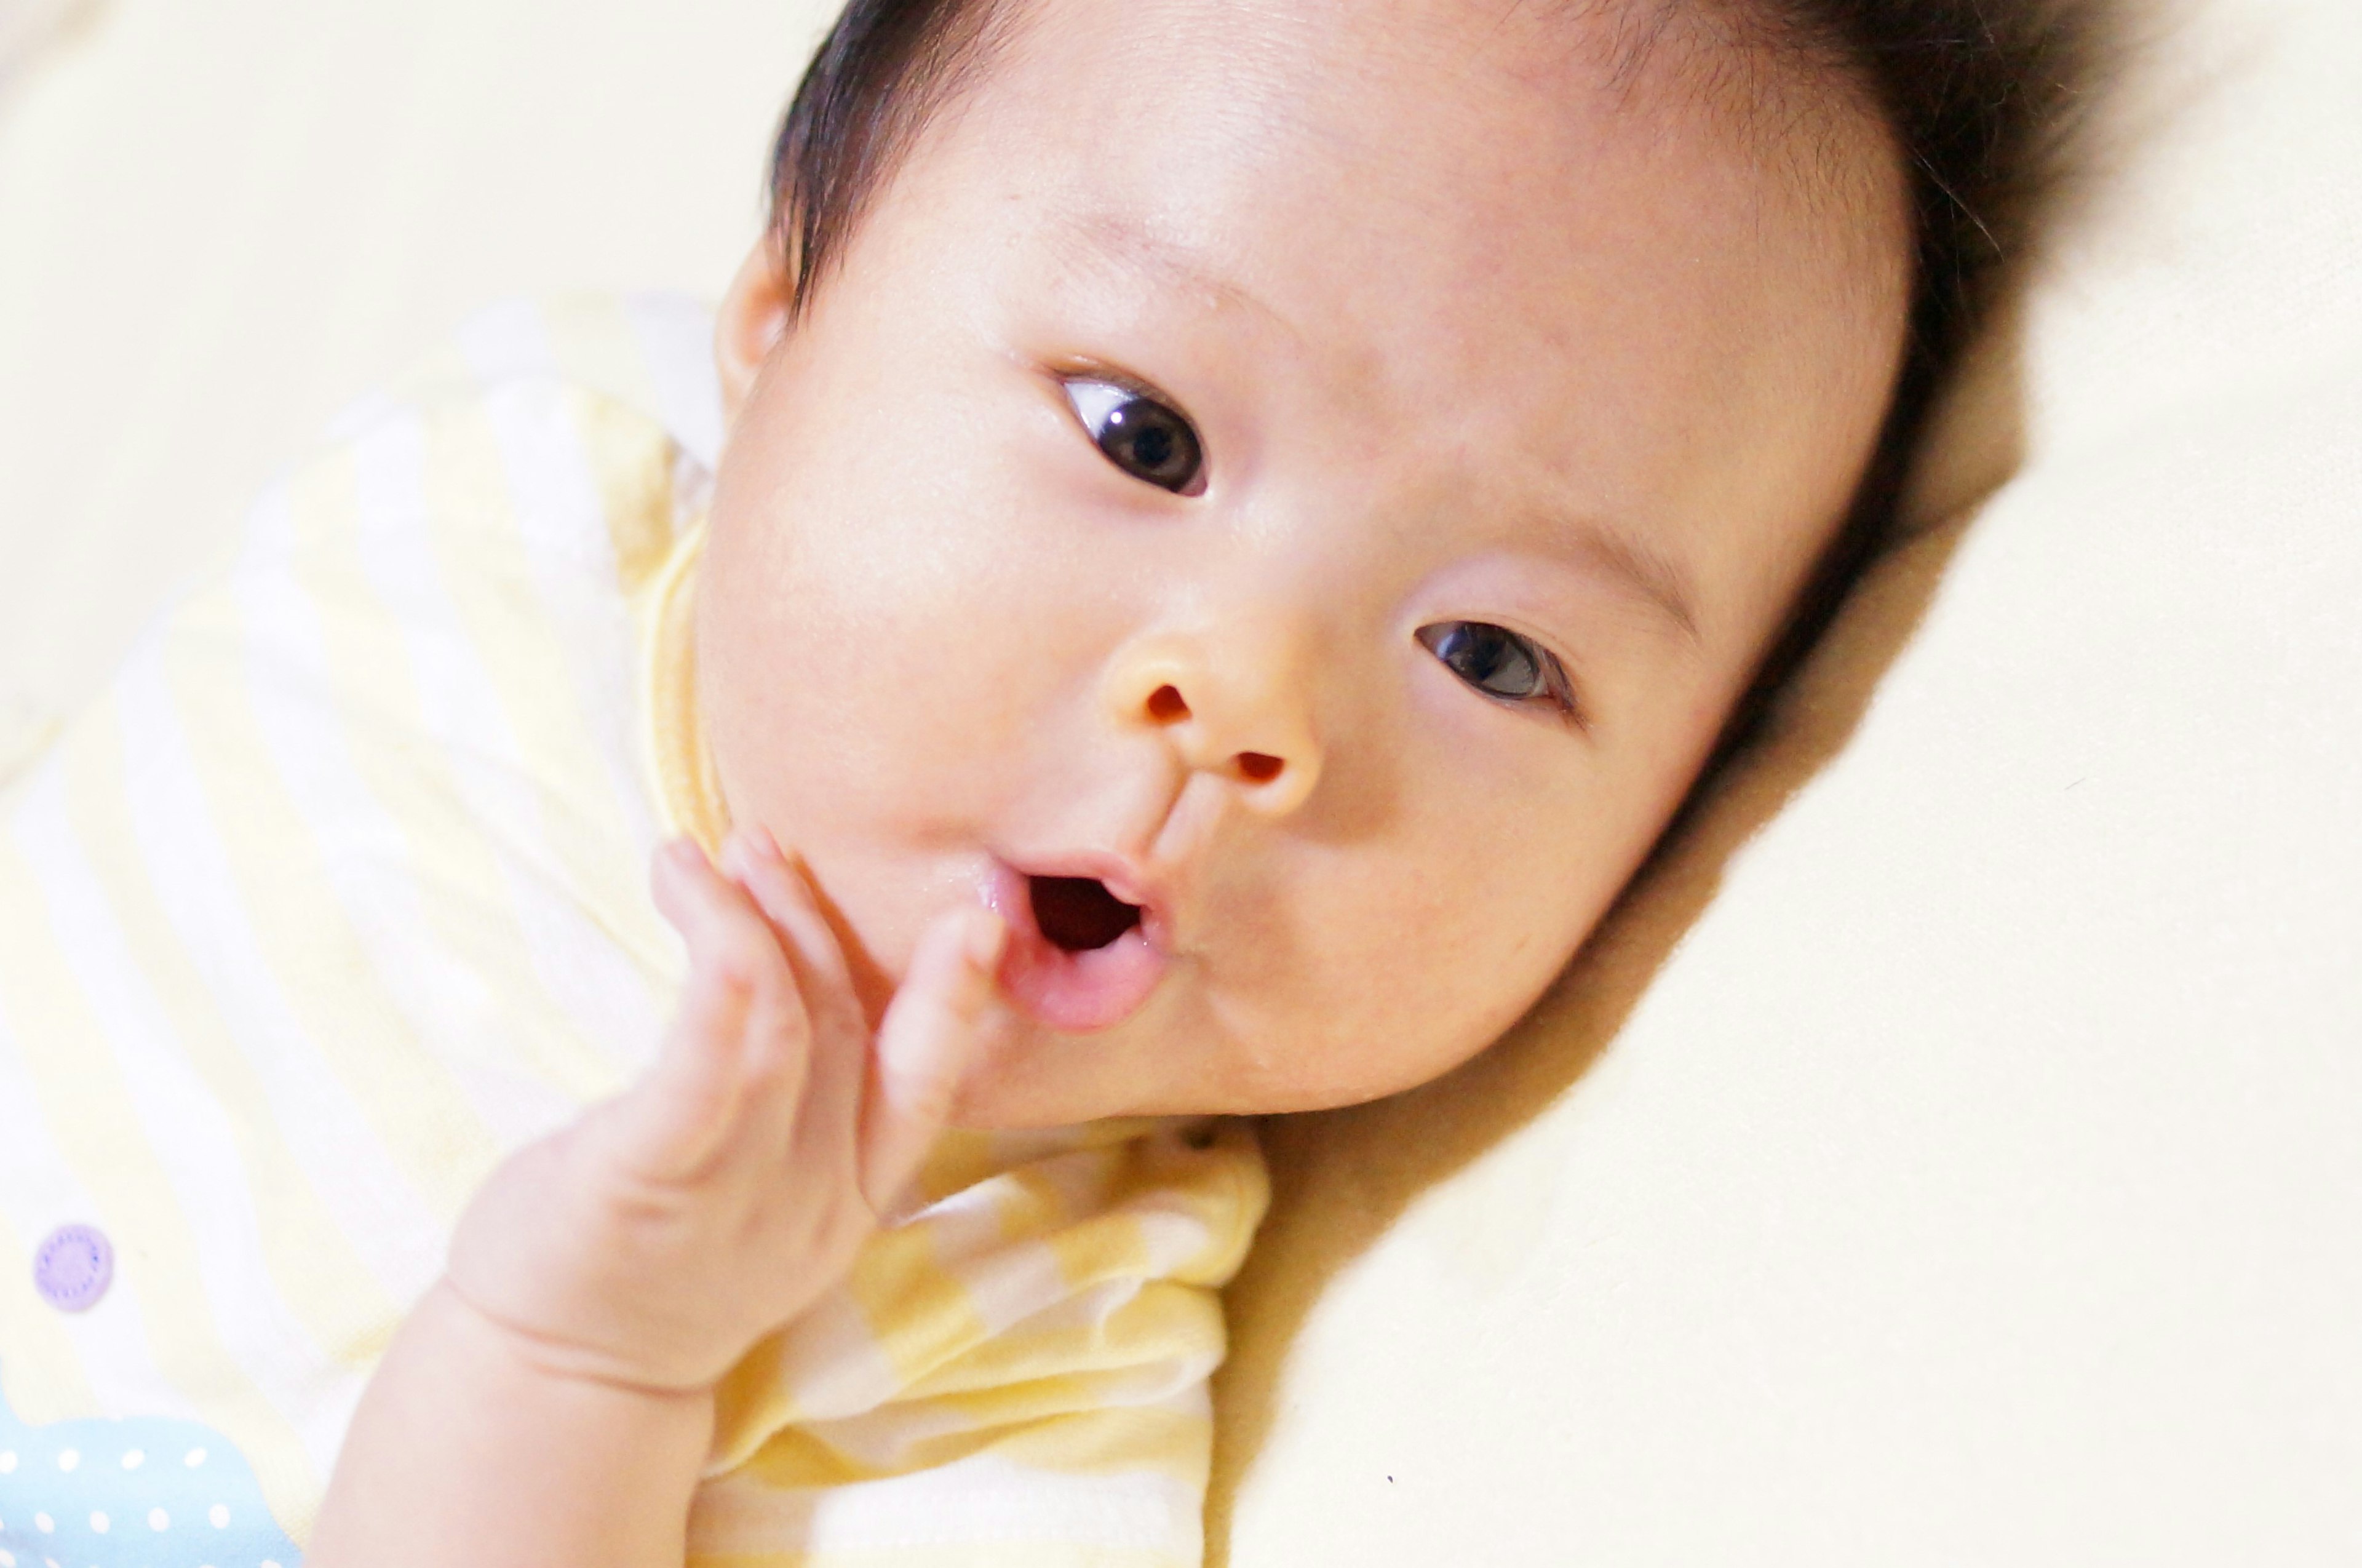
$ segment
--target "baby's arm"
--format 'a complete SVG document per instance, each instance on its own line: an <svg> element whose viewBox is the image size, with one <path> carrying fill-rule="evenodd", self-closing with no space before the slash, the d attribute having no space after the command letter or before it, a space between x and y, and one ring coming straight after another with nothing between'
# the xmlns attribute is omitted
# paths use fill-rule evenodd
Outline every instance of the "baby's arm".
<svg viewBox="0 0 2362 1568"><path fill-rule="evenodd" d="M718 874L691 845L661 852L654 875L658 903L687 941L691 968L679 1015L656 1064L637 1086L504 1163L473 1201L455 1232L447 1272L405 1321L359 1405L306 1558L307 1568L404 1564L667 1568L683 1562L688 1508L712 1430L714 1384L759 1337L799 1314L836 1280L925 1153L977 1049L1004 930L983 910L955 912L928 930L877 1035L875 1051L843 958L808 883L764 837L733 837Z"/></svg>

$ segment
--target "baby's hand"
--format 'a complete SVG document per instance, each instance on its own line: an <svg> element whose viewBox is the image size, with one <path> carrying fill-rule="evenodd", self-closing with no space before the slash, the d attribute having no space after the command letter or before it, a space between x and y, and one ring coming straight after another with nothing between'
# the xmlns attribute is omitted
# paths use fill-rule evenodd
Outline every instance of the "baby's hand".
<svg viewBox="0 0 2362 1568"><path fill-rule="evenodd" d="M983 908L949 912L925 933L873 1043L840 950L806 879L765 835L733 834L717 871L692 844L660 850L653 874L657 905L687 942L691 969L674 1026L646 1077L555 1135L520 1150L497 1170L463 1215L451 1246L447 1277L458 1295L554 1370L642 1387L683 1390L709 1387L762 1335L799 1314L839 1278L923 1158L976 1055L1006 927Z"/></svg>

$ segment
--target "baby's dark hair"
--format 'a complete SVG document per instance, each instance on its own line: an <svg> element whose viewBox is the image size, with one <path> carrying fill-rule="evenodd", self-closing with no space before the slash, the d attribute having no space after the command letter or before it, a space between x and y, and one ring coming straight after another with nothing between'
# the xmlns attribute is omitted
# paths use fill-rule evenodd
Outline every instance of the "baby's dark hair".
<svg viewBox="0 0 2362 1568"><path fill-rule="evenodd" d="M2056 186L2096 53L2103 0L1560 0L1571 7L1624 5L1632 35L1646 39L1688 12L1738 25L1716 30L1734 47L1766 51L1782 61L1838 73L1882 114L1906 167L1916 256L1907 355L1882 437L1855 501L1726 730L1717 764L1749 735L1772 693L1813 647L1844 593L1891 532L1905 473L1937 392L2026 251L2044 200ZM850 0L803 77L778 133L769 177L774 240L795 282L790 309L800 310L837 261L863 214L926 126L988 61L1021 0Z"/></svg>

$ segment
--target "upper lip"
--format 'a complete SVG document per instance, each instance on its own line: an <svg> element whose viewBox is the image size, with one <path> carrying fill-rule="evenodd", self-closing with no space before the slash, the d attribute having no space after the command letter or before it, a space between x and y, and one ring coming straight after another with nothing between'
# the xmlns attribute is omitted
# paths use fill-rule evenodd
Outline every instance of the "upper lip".
<svg viewBox="0 0 2362 1568"><path fill-rule="evenodd" d="M1148 941L1161 950L1171 953L1172 909L1169 892L1164 884L1136 861L1119 853L1091 847L1008 856L1003 862L1024 878L1076 878L1095 879L1103 884L1114 898L1141 909L1141 929Z"/></svg>

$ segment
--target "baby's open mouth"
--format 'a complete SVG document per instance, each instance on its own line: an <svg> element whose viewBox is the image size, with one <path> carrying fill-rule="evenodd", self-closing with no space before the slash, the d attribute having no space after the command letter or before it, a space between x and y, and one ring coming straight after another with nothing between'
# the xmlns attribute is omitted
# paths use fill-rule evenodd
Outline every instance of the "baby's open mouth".
<svg viewBox="0 0 2362 1568"><path fill-rule="evenodd" d="M1156 939L1161 922L1152 903L1134 904L1120 899L1102 878L1073 874L1088 867L1052 860L1043 871L1030 871L999 861L987 897L1009 922L1010 939L998 976L1004 992L1021 1010L1054 1029L1085 1033L1110 1027L1133 1014L1157 988L1169 964Z"/></svg>
<svg viewBox="0 0 2362 1568"><path fill-rule="evenodd" d="M1058 948L1070 953L1105 948L1141 923L1142 908L1118 900L1100 880L1088 877L1028 877L1030 903L1036 925L1044 938Z"/></svg>

